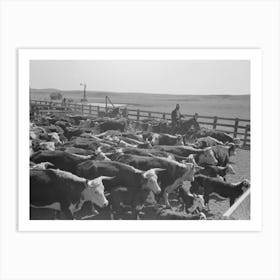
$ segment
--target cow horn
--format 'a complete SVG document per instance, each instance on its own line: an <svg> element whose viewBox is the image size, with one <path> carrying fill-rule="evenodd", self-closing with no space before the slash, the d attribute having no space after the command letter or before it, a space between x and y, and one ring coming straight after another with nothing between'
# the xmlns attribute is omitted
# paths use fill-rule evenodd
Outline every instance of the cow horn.
<svg viewBox="0 0 280 280"><path fill-rule="evenodd" d="M165 171L167 169L159 168L152 168L154 169L149 169L155 171L156 172Z"/></svg>
<svg viewBox="0 0 280 280"><path fill-rule="evenodd" d="M101 180L111 180L115 178L115 175L114 177L104 176L100 176Z"/></svg>

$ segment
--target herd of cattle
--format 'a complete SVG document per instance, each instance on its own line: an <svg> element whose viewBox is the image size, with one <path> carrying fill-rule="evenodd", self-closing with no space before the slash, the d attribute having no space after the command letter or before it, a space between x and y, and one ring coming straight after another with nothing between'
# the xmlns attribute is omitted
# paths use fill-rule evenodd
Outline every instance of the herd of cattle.
<svg viewBox="0 0 280 280"><path fill-rule="evenodd" d="M182 126L181 134L172 135L161 131L158 124L147 131L147 122L137 122L122 118L118 119L106 118L88 118L84 116L59 115L47 115L43 116L32 116L30 122L30 219L185 219L207 219L209 208L209 199L212 194L216 194L224 199L228 199L231 206L250 186L249 181L245 179L241 182L233 183L227 182L226 175L236 173L230 162L240 144L238 140L225 133L210 129L202 128L196 123L190 126ZM197 122L191 119L187 123Z"/></svg>

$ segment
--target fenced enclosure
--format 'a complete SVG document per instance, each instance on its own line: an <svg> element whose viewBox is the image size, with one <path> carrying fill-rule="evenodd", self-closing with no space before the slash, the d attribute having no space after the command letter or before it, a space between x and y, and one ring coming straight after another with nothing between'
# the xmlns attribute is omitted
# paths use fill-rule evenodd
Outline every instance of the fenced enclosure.
<svg viewBox="0 0 280 280"><path fill-rule="evenodd" d="M196 117L199 124L207 128L212 128L233 135L233 137L239 137L243 142L243 146L250 147L250 120L238 118L228 118L216 116L206 116L195 114ZM35 106L39 114L51 113L62 114L68 113L71 114L78 114L92 116L99 116L101 112L105 113L111 108L113 108L113 105L107 103L102 106L98 106L90 104L72 103L68 103L62 107L61 102L40 100L30 100L31 106ZM121 110L126 110L125 115L131 119L138 120L138 121L150 119L150 120L165 121L163 120L171 121L171 114L164 112L159 112L134 109L126 107L126 108ZM193 117L194 115L185 114L184 117Z"/></svg>

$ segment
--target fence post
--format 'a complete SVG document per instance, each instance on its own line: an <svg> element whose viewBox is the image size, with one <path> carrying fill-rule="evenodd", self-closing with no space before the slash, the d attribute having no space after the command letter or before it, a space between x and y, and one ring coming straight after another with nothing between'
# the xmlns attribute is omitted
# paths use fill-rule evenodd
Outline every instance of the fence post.
<svg viewBox="0 0 280 280"><path fill-rule="evenodd" d="M140 109L138 109L137 112L137 121L139 121L140 117Z"/></svg>
<svg viewBox="0 0 280 280"><path fill-rule="evenodd" d="M90 103L89 108L89 115L93 114L92 113L92 105Z"/></svg>
<svg viewBox="0 0 280 280"><path fill-rule="evenodd" d="M248 131L250 131L250 125L246 125L244 136L244 141L243 146L246 146L247 139L248 135Z"/></svg>
<svg viewBox="0 0 280 280"><path fill-rule="evenodd" d="M151 112L148 113L148 118L151 119Z"/></svg>
<svg viewBox="0 0 280 280"><path fill-rule="evenodd" d="M97 116L99 116L100 112L100 108L101 107L97 106Z"/></svg>
<svg viewBox="0 0 280 280"><path fill-rule="evenodd" d="M82 103L81 107L82 115L84 114L84 105Z"/></svg>
<svg viewBox="0 0 280 280"><path fill-rule="evenodd" d="M235 119L234 132L234 137L237 137L238 128L239 120L238 118Z"/></svg>
<svg viewBox="0 0 280 280"><path fill-rule="evenodd" d="M165 121L166 117L165 113L163 113L162 117Z"/></svg>
<svg viewBox="0 0 280 280"><path fill-rule="evenodd" d="M215 116L214 119L213 125L213 129L216 129L218 119L219 118Z"/></svg>

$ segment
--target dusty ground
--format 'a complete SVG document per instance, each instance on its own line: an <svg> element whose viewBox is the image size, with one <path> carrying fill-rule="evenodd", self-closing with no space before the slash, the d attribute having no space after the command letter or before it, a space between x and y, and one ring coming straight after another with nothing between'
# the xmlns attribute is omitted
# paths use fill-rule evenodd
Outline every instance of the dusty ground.
<svg viewBox="0 0 280 280"><path fill-rule="evenodd" d="M250 150L242 150L240 149L235 157L232 157L232 164L237 174L233 175L228 175L227 179L228 179L229 182L234 182L232 183L238 182L245 178L246 179L250 180ZM219 216L226 212L229 208L229 200L220 200L219 198L212 196L212 198L209 202L210 212L214 217Z"/></svg>

